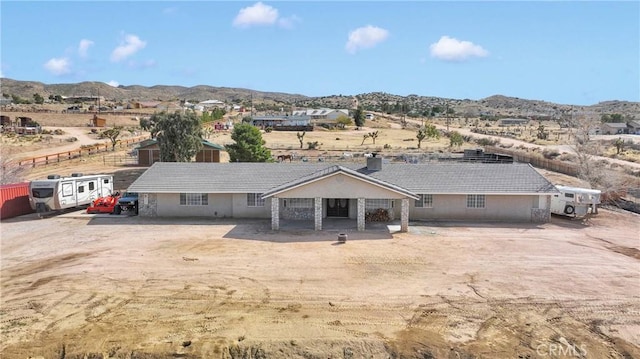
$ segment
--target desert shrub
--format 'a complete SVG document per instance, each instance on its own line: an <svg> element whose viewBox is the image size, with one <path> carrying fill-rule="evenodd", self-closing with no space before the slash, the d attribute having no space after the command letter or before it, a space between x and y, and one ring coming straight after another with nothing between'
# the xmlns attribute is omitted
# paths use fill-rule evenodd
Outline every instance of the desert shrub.
<svg viewBox="0 0 640 359"><path fill-rule="evenodd" d="M574 162L577 161L577 156L569 153L563 153L560 155L555 159L562 161L570 162Z"/></svg>
<svg viewBox="0 0 640 359"><path fill-rule="evenodd" d="M75 142L79 140L75 137L69 137L65 140L68 142Z"/></svg>
<svg viewBox="0 0 640 359"><path fill-rule="evenodd" d="M498 139L486 138L480 138L475 140L476 143L481 146L494 146L500 143L500 140Z"/></svg>
<svg viewBox="0 0 640 359"><path fill-rule="evenodd" d="M391 145L387 144L385 144L383 148L386 149L390 149L393 147Z"/></svg>
<svg viewBox="0 0 640 359"><path fill-rule="evenodd" d="M312 150L313 149L317 149L319 145L319 142L317 141L313 141L315 142L307 142L308 148L308 149Z"/></svg>
<svg viewBox="0 0 640 359"><path fill-rule="evenodd" d="M271 127L266 127L265 130L266 133L269 133L273 131L273 128Z"/></svg>
<svg viewBox="0 0 640 359"><path fill-rule="evenodd" d="M553 149L544 149L542 153L545 159L556 159L560 154L557 150Z"/></svg>

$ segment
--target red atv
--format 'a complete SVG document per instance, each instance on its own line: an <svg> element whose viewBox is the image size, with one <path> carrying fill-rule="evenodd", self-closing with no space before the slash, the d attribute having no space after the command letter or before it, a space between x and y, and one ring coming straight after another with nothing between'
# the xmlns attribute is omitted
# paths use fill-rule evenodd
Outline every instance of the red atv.
<svg viewBox="0 0 640 359"><path fill-rule="evenodd" d="M116 193L104 197L100 197L93 201L93 203L88 207L86 212L89 214L100 213L105 213L112 214L120 197L120 193L116 192Z"/></svg>

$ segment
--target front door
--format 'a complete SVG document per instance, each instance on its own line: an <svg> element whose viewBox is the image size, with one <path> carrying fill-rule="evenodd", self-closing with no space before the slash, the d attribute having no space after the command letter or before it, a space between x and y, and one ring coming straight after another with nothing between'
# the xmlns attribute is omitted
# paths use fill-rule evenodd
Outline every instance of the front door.
<svg viewBox="0 0 640 359"><path fill-rule="evenodd" d="M349 199L341 198L343 199L337 199L331 198L327 200L327 217L349 217Z"/></svg>

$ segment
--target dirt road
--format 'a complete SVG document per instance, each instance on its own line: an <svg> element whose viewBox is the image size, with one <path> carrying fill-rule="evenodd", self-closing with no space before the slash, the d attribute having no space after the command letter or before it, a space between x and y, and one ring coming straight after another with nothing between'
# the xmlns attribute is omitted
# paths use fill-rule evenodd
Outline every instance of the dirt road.
<svg viewBox="0 0 640 359"><path fill-rule="evenodd" d="M270 231L268 221L231 221L200 219L162 219L71 213L41 220L28 216L1 222L1 358L84 358L173 358L538 358L571 357L574 352L585 358L640 358L640 216L601 209L599 215L585 223L556 218L550 224L448 223L411 223L410 233L393 233L394 227L379 226L364 232L349 232L347 244L335 243L341 223L319 233L294 224L280 232Z"/></svg>

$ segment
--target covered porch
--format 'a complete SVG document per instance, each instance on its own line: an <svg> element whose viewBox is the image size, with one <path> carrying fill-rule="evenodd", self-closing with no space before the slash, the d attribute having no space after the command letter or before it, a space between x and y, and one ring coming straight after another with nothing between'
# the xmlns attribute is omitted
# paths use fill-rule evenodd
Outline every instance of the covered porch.
<svg viewBox="0 0 640 359"><path fill-rule="evenodd" d="M312 221L314 230L322 231L325 219L349 221L355 221L357 231L364 231L367 224L367 213L376 210L383 213L387 211L390 221L396 217L397 208L399 207L400 231L404 232L408 231L409 215L409 201L418 199L417 195L405 189L383 182L359 172L340 166L333 166L327 169L284 185L263 194L263 198L271 198L271 221L273 230L280 230L280 220L295 220L308 223Z"/></svg>

